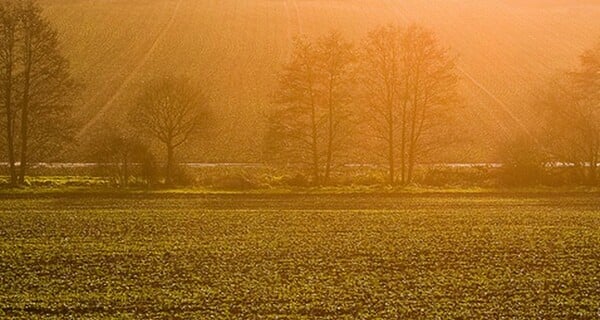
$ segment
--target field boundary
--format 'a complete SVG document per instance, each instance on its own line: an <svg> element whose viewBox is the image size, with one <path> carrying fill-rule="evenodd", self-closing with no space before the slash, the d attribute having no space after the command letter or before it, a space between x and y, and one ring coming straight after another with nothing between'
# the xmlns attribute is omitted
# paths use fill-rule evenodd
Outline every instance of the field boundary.
<svg viewBox="0 0 600 320"><path fill-rule="evenodd" d="M260 199L282 199L292 197L335 197L350 198L354 197L375 198L418 198L443 197L452 198L456 197L475 198L494 197L527 198L572 197L597 197L600 206L600 190L596 188L584 189L455 189L410 189L388 190L365 190L323 189L284 189L262 190L236 191L205 189L142 190L136 189L122 190L99 188L66 188L62 189L42 188L28 188L23 189L0 189L0 200L17 199L72 198L134 198L151 199L156 198L161 199L210 198L217 197L221 198Z"/></svg>

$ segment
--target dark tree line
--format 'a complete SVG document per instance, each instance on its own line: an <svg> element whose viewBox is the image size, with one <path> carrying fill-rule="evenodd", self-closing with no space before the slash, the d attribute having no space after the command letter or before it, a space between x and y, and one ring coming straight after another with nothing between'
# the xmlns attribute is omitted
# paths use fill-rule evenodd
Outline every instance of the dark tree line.
<svg viewBox="0 0 600 320"><path fill-rule="evenodd" d="M405 27L390 25L374 29L359 42L349 41L336 31L313 40L301 36L295 40L292 55L280 74L266 137L266 160L277 164L299 165L308 172L314 185L329 184L338 167L353 161L357 148L376 155L387 168L387 182L391 185L411 183L415 178L415 166L451 141L459 103L456 59L449 48L444 47L433 32L416 25ZM3 144L11 185L25 184L30 162L47 161L72 142L74 122L71 115L78 87L70 75L69 64L62 54L57 33L43 16L40 6L33 0L0 0L0 101ZM145 81L135 93L126 120L113 122L87 136L89 154L118 185L127 187L135 175L148 183L159 181L154 151L160 147L164 154L164 180L167 185L175 184L178 151L211 125L207 119L209 104L204 87L180 76L163 76ZM517 178L536 176L541 164L560 163L573 166L583 182L597 184L600 159L600 44L582 54L579 67L556 77L538 97L536 104L540 113L540 126L499 149L507 168L516 168Z"/></svg>

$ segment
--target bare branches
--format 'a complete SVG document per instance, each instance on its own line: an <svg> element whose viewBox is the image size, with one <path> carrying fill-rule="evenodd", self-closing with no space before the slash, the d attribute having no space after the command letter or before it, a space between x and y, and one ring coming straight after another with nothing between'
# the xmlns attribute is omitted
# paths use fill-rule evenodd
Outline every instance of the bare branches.
<svg viewBox="0 0 600 320"><path fill-rule="evenodd" d="M581 56L579 69L564 74L550 82L547 88L540 96L536 104L542 116L544 134L542 141L552 156L558 161L566 163L578 163L587 169L587 182L595 184L597 180L597 168L600 156L600 43L594 48L587 51Z"/></svg>
<svg viewBox="0 0 600 320"><path fill-rule="evenodd" d="M273 97L277 108L270 117L270 127L267 136L267 147L270 158L281 158L288 162L305 163L309 166L314 184L327 183L338 159L347 145L353 115L349 107L353 102L354 68L356 60L352 44L348 42L337 32L332 33L313 42L300 38L295 40L295 48L291 61L284 67L279 79L279 88Z"/></svg>
<svg viewBox="0 0 600 320"><path fill-rule="evenodd" d="M0 1L0 65L2 66L0 78L2 90L1 94L5 116L5 125L12 184L24 183L27 167L31 158L41 158L56 152L71 137L70 112L75 91L75 84L70 75L68 62L61 53L57 33L41 14L41 9L35 0L13 0L9 1ZM18 158L20 162L20 170L17 177L15 162Z"/></svg>
<svg viewBox="0 0 600 320"><path fill-rule="evenodd" d="M438 126L444 125L445 115L451 112L451 108L457 99L457 82L455 59L450 56L448 50L440 46L434 34L423 28L415 25L405 28L390 25L376 29L369 34L363 47L361 80L363 92L363 102L366 107L371 135L383 143L387 151L379 154L384 154L389 168L389 183L394 184L397 178L396 167L400 164L400 183L407 183L411 182L413 169L418 157L424 150L424 145L429 144L428 149L432 149L431 142L424 140L425 133L433 131Z"/></svg>
<svg viewBox="0 0 600 320"><path fill-rule="evenodd" d="M207 116L208 101L203 91L191 85L187 78L167 76L151 80L146 83L139 96L135 107L130 114L130 122L142 132L147 134L165 145L167 153L167 170L166 179L167 184L172 184L172 174L175 149L190 141L193 137L202 128Z"/></svg>

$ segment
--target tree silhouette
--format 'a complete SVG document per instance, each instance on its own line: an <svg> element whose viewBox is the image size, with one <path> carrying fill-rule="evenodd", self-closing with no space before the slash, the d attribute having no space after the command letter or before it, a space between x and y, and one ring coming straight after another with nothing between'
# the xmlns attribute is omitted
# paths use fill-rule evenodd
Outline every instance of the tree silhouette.
<svg viewBox="0 0 600 320"><path fill-rule="evenodd" d="M332 171L340 161L347 147L352 115L350 107L353 101L352 94L354 79L355 56L352 44L347 41L336 31L313 42L301 38L295 39L293 56L290 62L285 65L279 80L279 87L275 94L275 103L277 107L270 117L270 129L267 136L270 151L289 162L305 165L309 168L314 184L329 183Z"/></svg>
<svg viewBox="0 0 600 320"><path fill-rule="evenodd" d="M136 103L129 116L130 122L142 132L149 135L163 144L166 150L166 184L172 185L175 156L175 150L188 142L201 129L207 114L208 102L206 95L199 89L193 86L187 78L170 76L165 76L148 81L142 89Z"/></svg>
<svg viewBox="0 0 600 320"><path fill-rule="evenodd" d="M68 62L61 53L57 33L43 16L40 6L34 0L14 0L10 1L0 1L0 63L3 67L0 71L1 91L5 121L7 149L11 184L24 183L30 158L43 158L50 152L56 153L63 141L71 137L72 122L70 116L73 99L76 93L76 86L70 75ZM16 166L16 160L20 161L19 172Z"/></svg>
<svg viewBox="0 0 600 320"><path fill-rule="evenodd" d="M381 148L386 152L379 152L386 160L389 169L388 182L394 184L397 178L397 167L399 163L400 181L403 185L413 180L415 166L419 157L445 144L438 134L443 133L445 122L452 112L458 98L457 88L458 80L455 61L447 49L441 46L434 33L416 25L405 28L391 25L375 29L368 35L363 49L361 74L365 101L371 135L383 143Z"/></svg>

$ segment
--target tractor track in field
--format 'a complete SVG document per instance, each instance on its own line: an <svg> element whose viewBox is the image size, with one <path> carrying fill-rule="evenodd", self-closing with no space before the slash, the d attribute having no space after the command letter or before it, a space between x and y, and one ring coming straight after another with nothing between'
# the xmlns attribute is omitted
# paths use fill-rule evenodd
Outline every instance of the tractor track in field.
<svg viewBox="0 0 600 320"><path fill-rule="evenodd" d="M178 0L167 23L165 25L163 29L158 34L145 54L139 61L135 67L120 85L117 90L113 93L104 105L98 111L77 133L76 138L81 138L93 125L97 123L107 111L111 108L114 103L121 95L133 80L135 77L146 64L152 56L175 22L176 17L184 0Z"/></svg>

